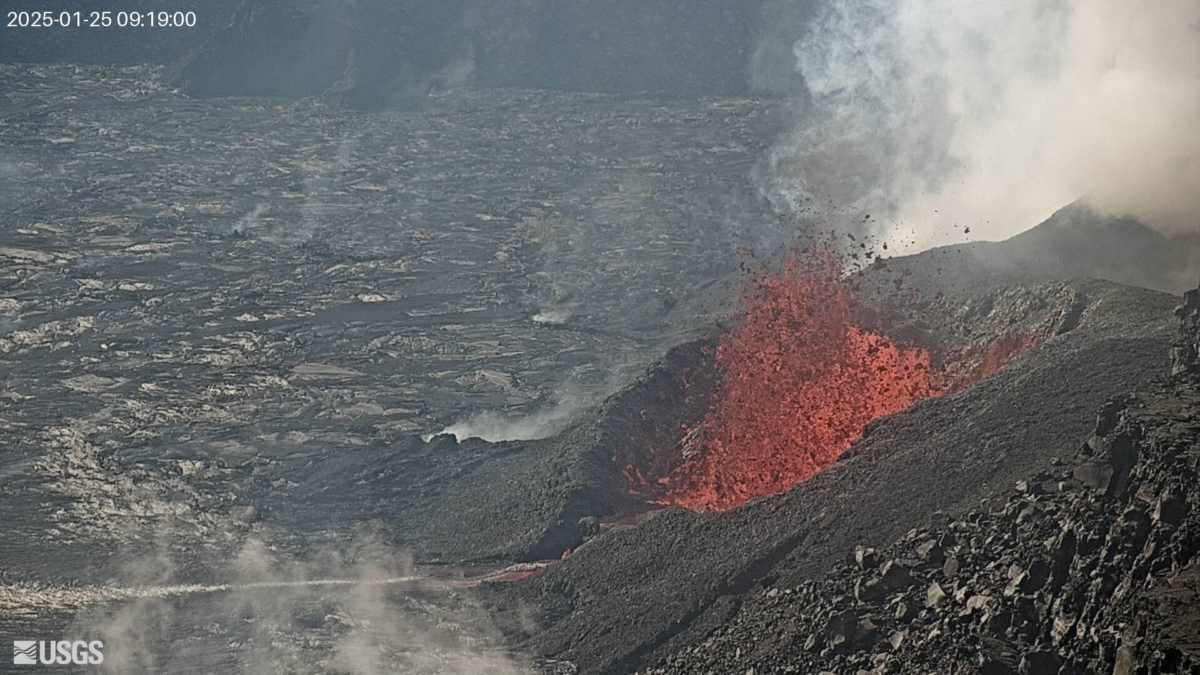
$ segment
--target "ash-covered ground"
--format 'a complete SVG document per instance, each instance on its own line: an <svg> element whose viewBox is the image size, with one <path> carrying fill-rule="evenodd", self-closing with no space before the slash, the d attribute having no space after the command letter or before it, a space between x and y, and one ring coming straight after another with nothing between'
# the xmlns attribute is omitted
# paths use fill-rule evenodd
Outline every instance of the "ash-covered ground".
<svg viewBox="0 0 1200 675"><path fill-rule="evenodd" d="M1178 323L1172 313L1190 249L1129 219L1103 219L1076 205L1009 242L954 245L866 269L854 283L887 306L890 332L969 362L1006 334L1036 337L1035 345L980 382L876 421L838 462L792 490L716 514L662 508L657 496L629 483L628 469L669 470L713 392L712 346L736 300L738 245L770 250L792 235L755 195L751 168L780 131L788 103L736 98L677 99L519 90L437 91L420 113L350 113L311 100L191 99L161 86L154 68L0 66L0 457L0 635L105 639L110 673L482 672L533 673L899 671L957 648L964 672L1051 663L1042 653L1069 645L1057 662L1085 672L1117 664L1188 663L1195 618L1170 608L1187 604L1190 524L1152 504L1179 502L1156 445L1133 470L1146 492L1088 493L1075 465L1100 466L1112 443L1077 454L1109 398L1149 390L1147 412L1129 402L1123 423L1193 443L1186 380L1160 385ZM1038 562L1057 512L1101 548ZM1098 555L1126 585L1122 603L1101 611L1085 580ZM1162 597L1164 619L1116 636L1139 603ZM842 564L864 547L909 576L895 588L870 563ZM933 567L931 541L960 568ZM1033 583L1044 563L1070 572ZM1142 583L1145 571L1176 575Z"/></svg>

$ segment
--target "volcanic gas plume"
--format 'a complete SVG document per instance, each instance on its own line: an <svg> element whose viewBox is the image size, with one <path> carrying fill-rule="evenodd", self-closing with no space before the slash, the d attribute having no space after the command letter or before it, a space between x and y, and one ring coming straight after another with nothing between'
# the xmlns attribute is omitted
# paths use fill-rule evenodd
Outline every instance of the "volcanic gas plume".
<svg viewBox="0 0 1200 675"><path fill-rule="evenodd" d="M813 106L770 154L759 174L762 191L784 212L801 196L828 205L826 217L843 208L851 215L865 211L882 216L857 227L922 251L962 236L996 240L1010 237L1081 197L1101 213L1134 216L1167 232L1200 232L1200 138L1194 121L1200 117L1200 1L1162 0L1146 3L1110 0L988 2L953 0L833 0L819 4L794 47L797 71L804 76Z"/></svg>
<svg viewBox="0 0 1200 675"><path fill-rule="evenodd" d="M700 510L720 510L735 507L752 498L783 491L833 463L862 433L869 421L901 410L920 398L951 392L998 370L1014 355L1039 341L1016 332L955 354L932 354L925 346L901 343L885 333L845 273L845 261L831 238L813 245L795 248L781 265L749 274L745 280L736 327L719 339L714 359L720 375L703 421L688 430L667 476L644 478L638 469L625 472L646 492L659 494L657 501Z"/></svg>

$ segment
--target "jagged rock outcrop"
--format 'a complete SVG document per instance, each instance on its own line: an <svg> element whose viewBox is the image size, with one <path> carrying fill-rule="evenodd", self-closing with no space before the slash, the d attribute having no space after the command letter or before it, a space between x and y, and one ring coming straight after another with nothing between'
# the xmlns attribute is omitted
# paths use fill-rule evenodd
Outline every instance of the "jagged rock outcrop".
<svg viewBox="0 0 1200 675"><path fill-rule="evenodd" d="M1200 368L1200 289L1195 289L1187 292L1184 296L1184 303L1176 309L1176 315L1181 319L1180 336L1172 346L1173 374L1177 374L1185 372L1197 372Z"/></svg>

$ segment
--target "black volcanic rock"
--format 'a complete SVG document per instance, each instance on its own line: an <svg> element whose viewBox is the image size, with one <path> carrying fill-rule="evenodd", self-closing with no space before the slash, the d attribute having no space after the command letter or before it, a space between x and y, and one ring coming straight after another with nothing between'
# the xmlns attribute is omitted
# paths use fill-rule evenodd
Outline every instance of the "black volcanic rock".
<svg viewBox="0 0 1200 675"><path fill-rule="evenodd" d="M913 324L940 320L953 314L944 310L947 303L938 301L938 291L966 304L959 313L959 329L974 329L973 318L987 316L995 299L987 291L1010 283L1029 284L1076 278L1096 278L1178 295L1194 287L1200 272L1200 234L1164 234L1135 219L1098 214L1081 201L1062 208L1043 223L1003 242L978 241L950 244L916 254L874 259L876 263L858 277L863 295L882 299L885 304L934 305L910 318ZM737 300L742 279L733 273L676 304L670 317L681 326L720 320Z"/></svg>
<svg viewBox="0 0 1200 675"><path fill-rule="evenodd" d="M982 489L960 507L936 511L885 547L870 526L874 499L892 500L894 514L914 507L913 495L901 496L899 481L921 461L915 452L872 453L875 465L863 464L860 451L782 496L762 499L725 514L703 517L705 526L652 553L696 577L731 558L706 552L730 551L729 541L746 532L739 545L771 545L776 522L793 528L787 553L741 567L740 585L686 586L688 596L711 592L711 605L684 614L667 632L643 633L651 642L617 662L576 646L567 651L584 672L642 672L657 675L696 675L714 672L855 672L867 664L877 673L1051 673L1116 672L1185 673L1200 670L1200 607L1196 571L1200 566L1200 460L1200 378L1186 371L1168 380L1148 381L1142 393L1106 399L1083 449L1047 463L1021 461L1008 490ZM585 551L567 564L505 591L536 592L549 579L589 612L557 618L551 631L572 630L579 623L604 626L604 606L590 596L592 563L608 568L605 583L634 583L661 602L666 587L650 585L651 579L613 577L612 538ZM859 563L869 544L888 560L882 572L904 560L924 561L939 547L960 564L952 578L935 566L915 565L911 589L898 585L887 599L879 591L879 572ZM798 534L799 504L825 509ZM937 470L924 489L946 490L941 481L962 481ZM814 559L831 545L844 551L820 568ZM533 635L532 645L570 644L549 633ZM876 470L892 480L855 488ZM885 642L857 641L862 632L889 636ZM876 431L855 447L881 443ZM825 480L830 482L808 502L803 498ZM912 409L882 421L881 427L913 413ZM624 556L636 555L636 542L620 548ZM1080 482L1079 475L1103 475L1104 480ZM1005 451L1005 464L1013 464L1016 455ZM875 611L881 600L891 611ZM623 631L624 641L640 633ZM637 539L638 530L620 534ZM822 549L803 551L819 541ZM718 574L738 573L726 566Z"/></svg>
<svg viewBox="0 0 1200 675"><path fill-rule="evenodd" d="M1170 438L1136 422L1139 401L1113 400L1092 428L1093 411L1109 396L1140 386L1163 369L1171 298L1110 283L1046 279L1052 268L1002 273L1003 244L991 245L990 267L957 249L895 262L895 269L858 279L887 287L908 270L893 329L949 350L970 350L1013 328L1048 340L974 386L876 422L842 461L803 486L719 516L667 509L641 525L582 541L597 518L646 508L624 480L627 463L656 470L679 448L680 423L703 414L713 373L704 342L688 342L565 432L538 442L418 441L416 437L481 407L528 411L563 375L616 379L707 325L686 300L730 266L727 223L750 227L762 216L737 200L762 133L760 104L742 99L688 101L506 90L444 92L421 114L358 115L310 101L196 100L156 87L151 69L0 68L6 91L0 189L11 224L0 236L0 344L5 366L0 396L0 507L6 518L0 568L0 629L12 634L61 635L78 608L137 609L156 592L178 622L155 652L187 662L197 651L225 660L238 644L271 643L316 665L331 652L329 639L313 654L310 632L276 632L278 615L255 615L255 628L220 598L255 590L221 586L227 568L267 557L285 567L315 553L353 551L344 539L364 527L386 547L407 546L423 561L505 561L575 552L565 561L513 587L488 591L513 635L530 628L529 646L595 670L630 670L703 643L714 629L751 615L758 595L794 610L795 588L814 617L844 616L839 652L793 614L779 620L788 644L866 671L882 649L927 644L926 633L956 636L973 620L983 626L976 642L953 643L987 669L1018 670L1027 645L1042 652L1046 597L1063 591L1082 605L1119 594L1128 580L1167 574L1197 553L1190 483L1146 480L1145 464L1173 452L1194 469L1186 434L1195 419L1177 409ZM916 581L858 607L852 589L883 573L875 563L829 593L809 582L847 560L857 545L909 569ZM1088 462L1098 469L1094 501L1111 509L1065 534L1055 528L1081 488L1065 463L1091 429ZM1174 641L1190 644L1194 577L1181 573L1155 598ZM1121 654L1124 666L1183 664L1182 649L1143 652L1135 625L1130 640L1101 642L1104 664ZM300 607L298 626L362 623L321 603ZM929 539L960 564L954 575L914 558ZM1076 607L1059 605L1050 632L1083 634ZM1121 562L1082 586L1077 560ZM934 615L924 605L933 582L946 593ZM1041 557L1050 570L1042 585L1026 584ZM659 322L669 311L690 329L670 333ZM192 671L235 672L235 666L196 661ZM574 316L541 322L544 304ZM1065 665L1084 673L1092 662L1081 652ZM397 590L392 601L420 606L425 600ZM453 626L457 619L426 608L433 623Z"/></svg>

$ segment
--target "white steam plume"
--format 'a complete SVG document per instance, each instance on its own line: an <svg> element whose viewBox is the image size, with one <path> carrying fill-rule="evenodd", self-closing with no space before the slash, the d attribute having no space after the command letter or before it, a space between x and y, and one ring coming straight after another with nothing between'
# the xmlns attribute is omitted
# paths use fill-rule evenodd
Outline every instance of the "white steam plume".
<svg viewBox="0 0 1200 675"><path fill-rule="evenodd" d="M501 412L484 411L447 426L435 434L426 435L422 438L427 442L436 435L451 434L461 441L470 438L478 438L490 442L497 442L521 440L534 440L549 437L567 428L576 418L578 414L601 397L598 393L568 392L559 396L555 402L548 407L526 415L512 416Z"/></svg>
<svg viewBox="0 0 1200 675"><path fill-rule="evenodd" d="M612 370L600 383L568 382L557 389L544 407L524 414L507 411L483 411L457 421L436 432L422 435L423 441L428 442L435 436L445 434L453 435L460 441L475 437L490 442L546 439L565 430L578 420L584 412L595 407L598 403L618 390L633 374L642 370L644 364L635 360L611 365Z"/></svg>
<svg viewBox="0 0 1200 675"><path fill-rule="evenodd" d="M795 47L797 67L806 80L815 105L813 115L772 151L762 187L775 204L788 207L807 198L819 209L828 204L891 221L887 236L924 248L941 243L957 228L971 227L971 238L1002 239L1036 224L1067 203L1085 197L1096 210L1113 215L1133 215L1166 232L1200 231L1200 38L1200 0L1156 0L1140 3L1117 0L830 0L820 8Z"/></svg>

